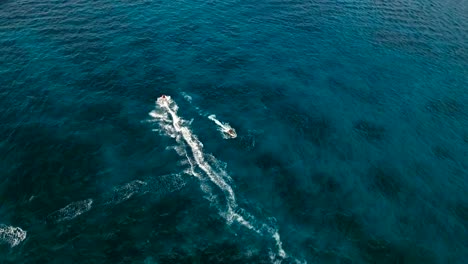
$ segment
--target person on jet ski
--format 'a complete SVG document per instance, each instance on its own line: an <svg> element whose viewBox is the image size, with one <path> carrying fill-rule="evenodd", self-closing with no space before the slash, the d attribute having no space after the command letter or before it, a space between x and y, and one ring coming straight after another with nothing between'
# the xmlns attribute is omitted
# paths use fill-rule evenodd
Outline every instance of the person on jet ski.
<svg viewBox="0 0 468 264"><path fill-rule="evenodd" d="M236 136L236 131L235 133L234 129L230 128L232 129L230 129L226 132L230 137L235 138Z"/></svg>

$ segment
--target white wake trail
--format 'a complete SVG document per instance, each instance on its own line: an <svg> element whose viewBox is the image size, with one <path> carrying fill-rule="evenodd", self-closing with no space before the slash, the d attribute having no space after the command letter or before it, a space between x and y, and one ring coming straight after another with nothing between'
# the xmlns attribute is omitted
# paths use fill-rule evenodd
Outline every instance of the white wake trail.
<svg viewBox="0 0 468 264"><path fill-rule="evenodd" d="M186 154L189 162L193 165L192 159L197 165L209 178L215 184L224 192L228 201L228 207L230 211L237 206L234 193L230 185L225 182L223 178L216 174L210 165L206 162L202 151L203 145L197 138L196 136L192 134L188 127L183 124L187 121L181 119L177 114L178 106L172 101L170 97L166 96L166 98L158 98L157 103L160 108L163 109L171 116L172 126L168 128L166 124L162 126L172 136L179 140L181 139L177 136L181 136L184 141L190 148L192 152L192 156L189 158L187 152ZM156 118L159 117L166 117L163 115L157 115L152 112L152 116ZM199 173L195 173L194 176L200 177ZM167 122L169 120L164 118L163 120Z"/></svg>
<svg viewBox="0 0 468 264"><path fill-rule="evenodd" d="M280 258L284 259L287 255L283 249L278 231L274 228L265 224L256 223L255 218L242 209L238 207L234 191L227 181L231 181L230 175L219 167L215 169L209 162L220 163L213 157L203 153L203 145L187 126L190 123L178 116L178 105L172 100L170 96L162 96L156 100L157 108L149 113L159 125L161 129L159 131L164 133L169 136L176 139L176 142L186 149L186 150L178 154L186 158L191 167L186 172L192 175L203 181L207 179L219 188L224 194L226 201L226 210L220 210L220 215L225 218L229 225L235 222L259 234L266 234L270 235L276 244L278 254ZM208 117L223 129L230 129L229 125L221 122L213 115ZM201 189L209 195L213 196L209 187L202 185Z"/></svg>

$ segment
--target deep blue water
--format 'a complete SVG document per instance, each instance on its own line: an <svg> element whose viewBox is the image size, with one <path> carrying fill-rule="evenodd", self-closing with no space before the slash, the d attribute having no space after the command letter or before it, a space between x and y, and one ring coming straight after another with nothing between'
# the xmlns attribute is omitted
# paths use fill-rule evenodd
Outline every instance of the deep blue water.
<svg viewBox="0 0 468 264"><path fill-rule="evenodd" d="M384 263L464 263L468 257L468 2L461 0L339 0L177 1L1 0L0 13L0 263ZM209 116L213 114L236 129L237 139L225 139ZM154 103L163 93L172 97L169 101Z"/></svg>

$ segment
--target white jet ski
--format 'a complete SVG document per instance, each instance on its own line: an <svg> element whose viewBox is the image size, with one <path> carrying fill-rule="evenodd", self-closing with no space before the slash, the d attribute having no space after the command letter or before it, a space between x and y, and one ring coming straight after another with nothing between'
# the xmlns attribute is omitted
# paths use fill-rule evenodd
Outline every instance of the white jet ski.
<svg viewBox="0 0 468 264"><path fill-rule="evenodd" d="M222 123L221 121L217 120L215 115L211 115L207 117L214 122L218 127L218 129L222 134L225 139L229 139L230 138L232 139L237 137L237 134L234 128L233 128L227 123Z"/></svg>
<svg viewBox="0 0 468 264"><path fill-rule="evenodd" d="M237 135L236 131L232 128L231 128L227 130L225 130L221 131L231 138L236 138L237 136Z"/></svg>

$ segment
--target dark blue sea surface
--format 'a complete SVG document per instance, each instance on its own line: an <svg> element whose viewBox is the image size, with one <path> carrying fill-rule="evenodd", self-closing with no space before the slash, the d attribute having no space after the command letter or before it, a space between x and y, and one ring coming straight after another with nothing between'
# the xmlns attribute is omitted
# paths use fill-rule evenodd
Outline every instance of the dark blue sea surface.
<svg viewBox="0 0 468 264"><path fill-rule="evenodd" d="M128 0L1 0L0 9L0 263L347 263L466 263L468 252L468 1L458 0L256 0L199 1ZM232 126L238 137L230 139L225 132Z"/></svg>

